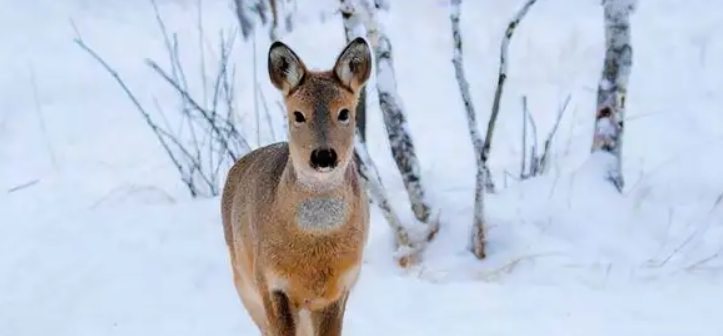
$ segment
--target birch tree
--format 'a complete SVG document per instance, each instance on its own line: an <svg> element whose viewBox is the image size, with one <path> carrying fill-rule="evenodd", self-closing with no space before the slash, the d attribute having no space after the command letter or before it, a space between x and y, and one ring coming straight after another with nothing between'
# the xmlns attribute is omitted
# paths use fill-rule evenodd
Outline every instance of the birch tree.
<svg viewBox="0 0 723 336"><path fill-rule="evenodd" d="M408 131L406 118L401 100L396 91L396 82L393 64L391 43L376 17L376 10L381 9L389 9L388 1L376 0L372 3L368 0L341 0L341 12L346 36L348 40L364 35L374 50L376 61L376 86L380 107L383 114L385 127L389 138L392 153L408 194L412 210L417 220L427 225L424 232L413 235L402 227L396 214L388 201L380 179L372 163L363 168L372 176L367 176L366 182L370 184L372 199L379 203L388 220L397 233L397 241L407 240L405 256L400 259L400 263L404 265L412 262L427 242L431 240L438 230L438 222L433 216L432 208L427 199L421 180L419 164L411 136ZM366 136L361 136L362 141L356 150L362 161L371 162L371 158L366 153L366 159L361 151L366 150ZM364 131L363 126L359 131Z"/></svg>
<svg viewBox="0 0 723 336"><path fill-rule="evenodd" d="M485 251L485 230L484 197L486 190L494 188L488 166L488 162L496 121L499 114L502 93L507 76L508 54L509 45L514 31L536 0L528 0L509 23L502 40L500 52L500 61L497 84L485 138L483 140L477 128L477 121L469 87L463 68L463 48L460 24L461 8L462 0L451 0L451 10L450 17L453 41L453 64L462 99L465 107L468 127L476 158L476 176L472 231L470 237L470 249L477 258L482 259L486 256Z"/></svg>
<svg viewBox="0 0 723 336"><path fill-rule="evenodd" d="M410 238L408 230L402 224L390 201L380 176L372 159L368 152L365 133L366 97L366 86L360 94L359 102L356 109L357 129L355 148L355 157L360 175L371 200L379 207L395 235L395 243L402 253L398 256L402 264L408 264L408 255L403 255L417 249L414 243ZM347 43L359 36L366 36L365 20L365 11L355 10L353 6L346 5L346 1L341 0L341 11Z"/></svg>
<svg viewBox="0 0 723 336"><path fill-rule="evenodd" d="M470 92L469 85L464 72L463 61L463 49L460 25L460 8L462 0L451 0L451 13L450 18L452 27L453 43L453 64L462 99L465 107L469 132L475 154L476 162L476 170L475 199L473 213L473 228L471 248L474 254L479 258L484 258L485 254L484 221L484 203L485 183L488 177L485 160L483 160L483 154L484 143L477 126L477 120L475 111Z"/></svg>
<svg viewBox="0 0 723 336"><path fill-rule="evenodd" d="M344 31L347 43L359 36L366 36L365 22L367 21L364 11L358 10L354 10L355 6L348 0L340 0L341 5L340 10L342 17ZM356 119L360 137L365 144L366 142L366 117L367 95L367 89L365 86L361 91L358 104L356 110Z"/></svg>
<svg viewBox="0 0 723 336"><path fill-rule="evenodd" d="M607 177L620 192L624 186L624 180L622 172L622 152L624 129L625 106L628 82L632 66L633 52L631 42L629 19L635 8L636 0L603 0L602 4L604 12L605 38L605 45L606 49L601 78L598 84L597 108L592 148L592 152L603 152L611 154L614 159L613 163L608 167Z"/></svg>
<svg viewBox="0 0 723 336"><path fill-rule="evenodd" d="M409 131L406 115L401 98L397 93L397 85L394 67L392 43L378 24L374 15L370 15L371 24L376 26L376 44L374 48L376 59L376 85L379 102L383 115L393 157L399 170L406 189L413 212L418 220L433 227L437 225L436 218L432 219L432 208L427 198L421 177L421 171L413 140Z"/></svg>

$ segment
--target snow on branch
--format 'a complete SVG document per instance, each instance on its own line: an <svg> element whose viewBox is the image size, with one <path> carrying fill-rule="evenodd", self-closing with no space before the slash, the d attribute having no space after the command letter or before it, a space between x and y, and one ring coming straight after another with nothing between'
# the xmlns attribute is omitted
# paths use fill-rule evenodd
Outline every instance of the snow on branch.
<svg viewBox="0 0 723 336"><path fill-rule="evenodd" d="M614 163L608 169L608 178L620 192L624 186L624 180L622 172L622 152L624 128L625 106L628 82L632 66L633 53L630 32L630 16L635 9L636 1L632 0L604 0L602 4L604 9L605 41L606 50L601 78L598 86L597 109L593 139L592 152L605 152L610 154L615 158Z"/></svg>

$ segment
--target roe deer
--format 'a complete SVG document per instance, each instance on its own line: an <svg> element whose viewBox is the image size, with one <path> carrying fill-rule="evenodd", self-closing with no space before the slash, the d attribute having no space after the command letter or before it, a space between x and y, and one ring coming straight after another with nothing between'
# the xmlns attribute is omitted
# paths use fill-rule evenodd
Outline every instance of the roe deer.
<svg viewBox="0 0 723 336"><path fill-rule="evenodd" d="M337 58L333 69L326 71L311 71L287 45L278 41L271 44L268 54L268 70L271 82L282 94L289 122L289 141L272 144L250 152L233 165L228 174L222 196L222 213L225 239L229 249L235 284L243 304L264 336L292 336L299 335L340 336L348 295L358 279L369 226L369 208L353 156L355 129L355 112L360 92L371 74L372 58L370 47L362 37L349 43Z"/></svg>

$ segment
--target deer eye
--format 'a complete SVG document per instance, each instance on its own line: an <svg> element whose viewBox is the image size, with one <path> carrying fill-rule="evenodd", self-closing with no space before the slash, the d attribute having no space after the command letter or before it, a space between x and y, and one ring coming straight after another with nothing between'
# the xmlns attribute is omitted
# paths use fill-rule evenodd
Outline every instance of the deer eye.
<svg viewBox="0 0 723 336"><path fill-rule="evenodd" d="M293 112L294 118L295 123L304 123L306 120L304 116L301 112L297 111Z"/></svg>
<svg viewBox="0 0 723 336"><path fill-rule="evenodd" d="M338 120L343 123L348 123L349 119L349 110L345 108L340 111L338 116Z"/></svg>

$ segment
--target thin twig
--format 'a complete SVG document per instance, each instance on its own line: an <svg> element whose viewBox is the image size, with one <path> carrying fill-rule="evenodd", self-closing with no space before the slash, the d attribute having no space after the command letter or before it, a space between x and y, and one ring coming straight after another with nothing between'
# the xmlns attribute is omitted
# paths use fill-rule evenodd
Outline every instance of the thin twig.
<svg viewBox="0 0 723 336"><path fill-rule="evenodd" d="M273 141L277 141L277 140L274 129L270 111L264 95L263 90L259 89L258 90L259 98L261 102L264 109L265 118ZM259 83L256 83L256 87L260 87Z"/></svg>
<svg viewBox="0 0 723 336"><path fill-rule="evenodd" d="M532 134L532 146L530 152L529 165L529 172L525 175L529 176L527 177L536 175L539 169L539 162L537 153L538 145L538 136L536 123L528 108L527 97L523 96L522 98L523 112L526 118L530 125Z"/></svg>
<svg viewBox="0 0 723 336"><path fill-rule="evenodd" d="M47 151L51 161L52 166L55 168L56 172L59 168L56 155L48 135L47 128L44 117L42 109L42 105L40 102L40 96L35 73L34 67L29 63L29 69L30 79L34 102L35 106L35 110L43 136Z"/></svg>
<svg viewBox="0 0 723 336"><path fill-rule="evenodd" d="M258 94L256 91L260 89L257 84L254 87L254 115L256 126L257 142L257 146L260 147L261 145L260 114L259 111ZM255 33L252 37L252 50L253 56L252 61L253 77L254 83L258 83L257 64L257 41Z"/></svg>
<svg viewBox="0 0 723 336"><path fill-rule="evenodd" d="M7 190L8 193L12 193L18 191L32 186L36 184L40 181L39 179L35 179L29 181L13 187Z"/></svg>
<svg viewBox="0 0 723 336"><path fill-rule="evenodd" d="M563 117L571 98L571 95L568 95L561 108L559 109L557 117L553 127L545 141L542 155L540 159L539 169L541 174L547 170L547 163L551 145L551 143L558 129L560 123Z"/></svg>
<svg viewBox="0 0 723 336"><path fill-rule="evenodd" d="M229 155L231 160L235 161L241 156L236 153L229 147L227 139L222 134L218 125L214 124L211 115L211 113L202 107L182 88L156 63L153 60L147 59L146 63L164 79L183 97L189 102L194 109L200 113L202 117L208 121L209 125L216 136L218 136L223 146L223 150Z"/></svg>
<svg viewBox="0 0 723 336"><path fill-rule="evenodd" d="M520 176L519 174L520 179L524 179L526 177L527 147L527 126L528 122L527 121L526 100L526 96L523 96L522 99L523 104L522 113L522 142L521 161Z"/></svg>

